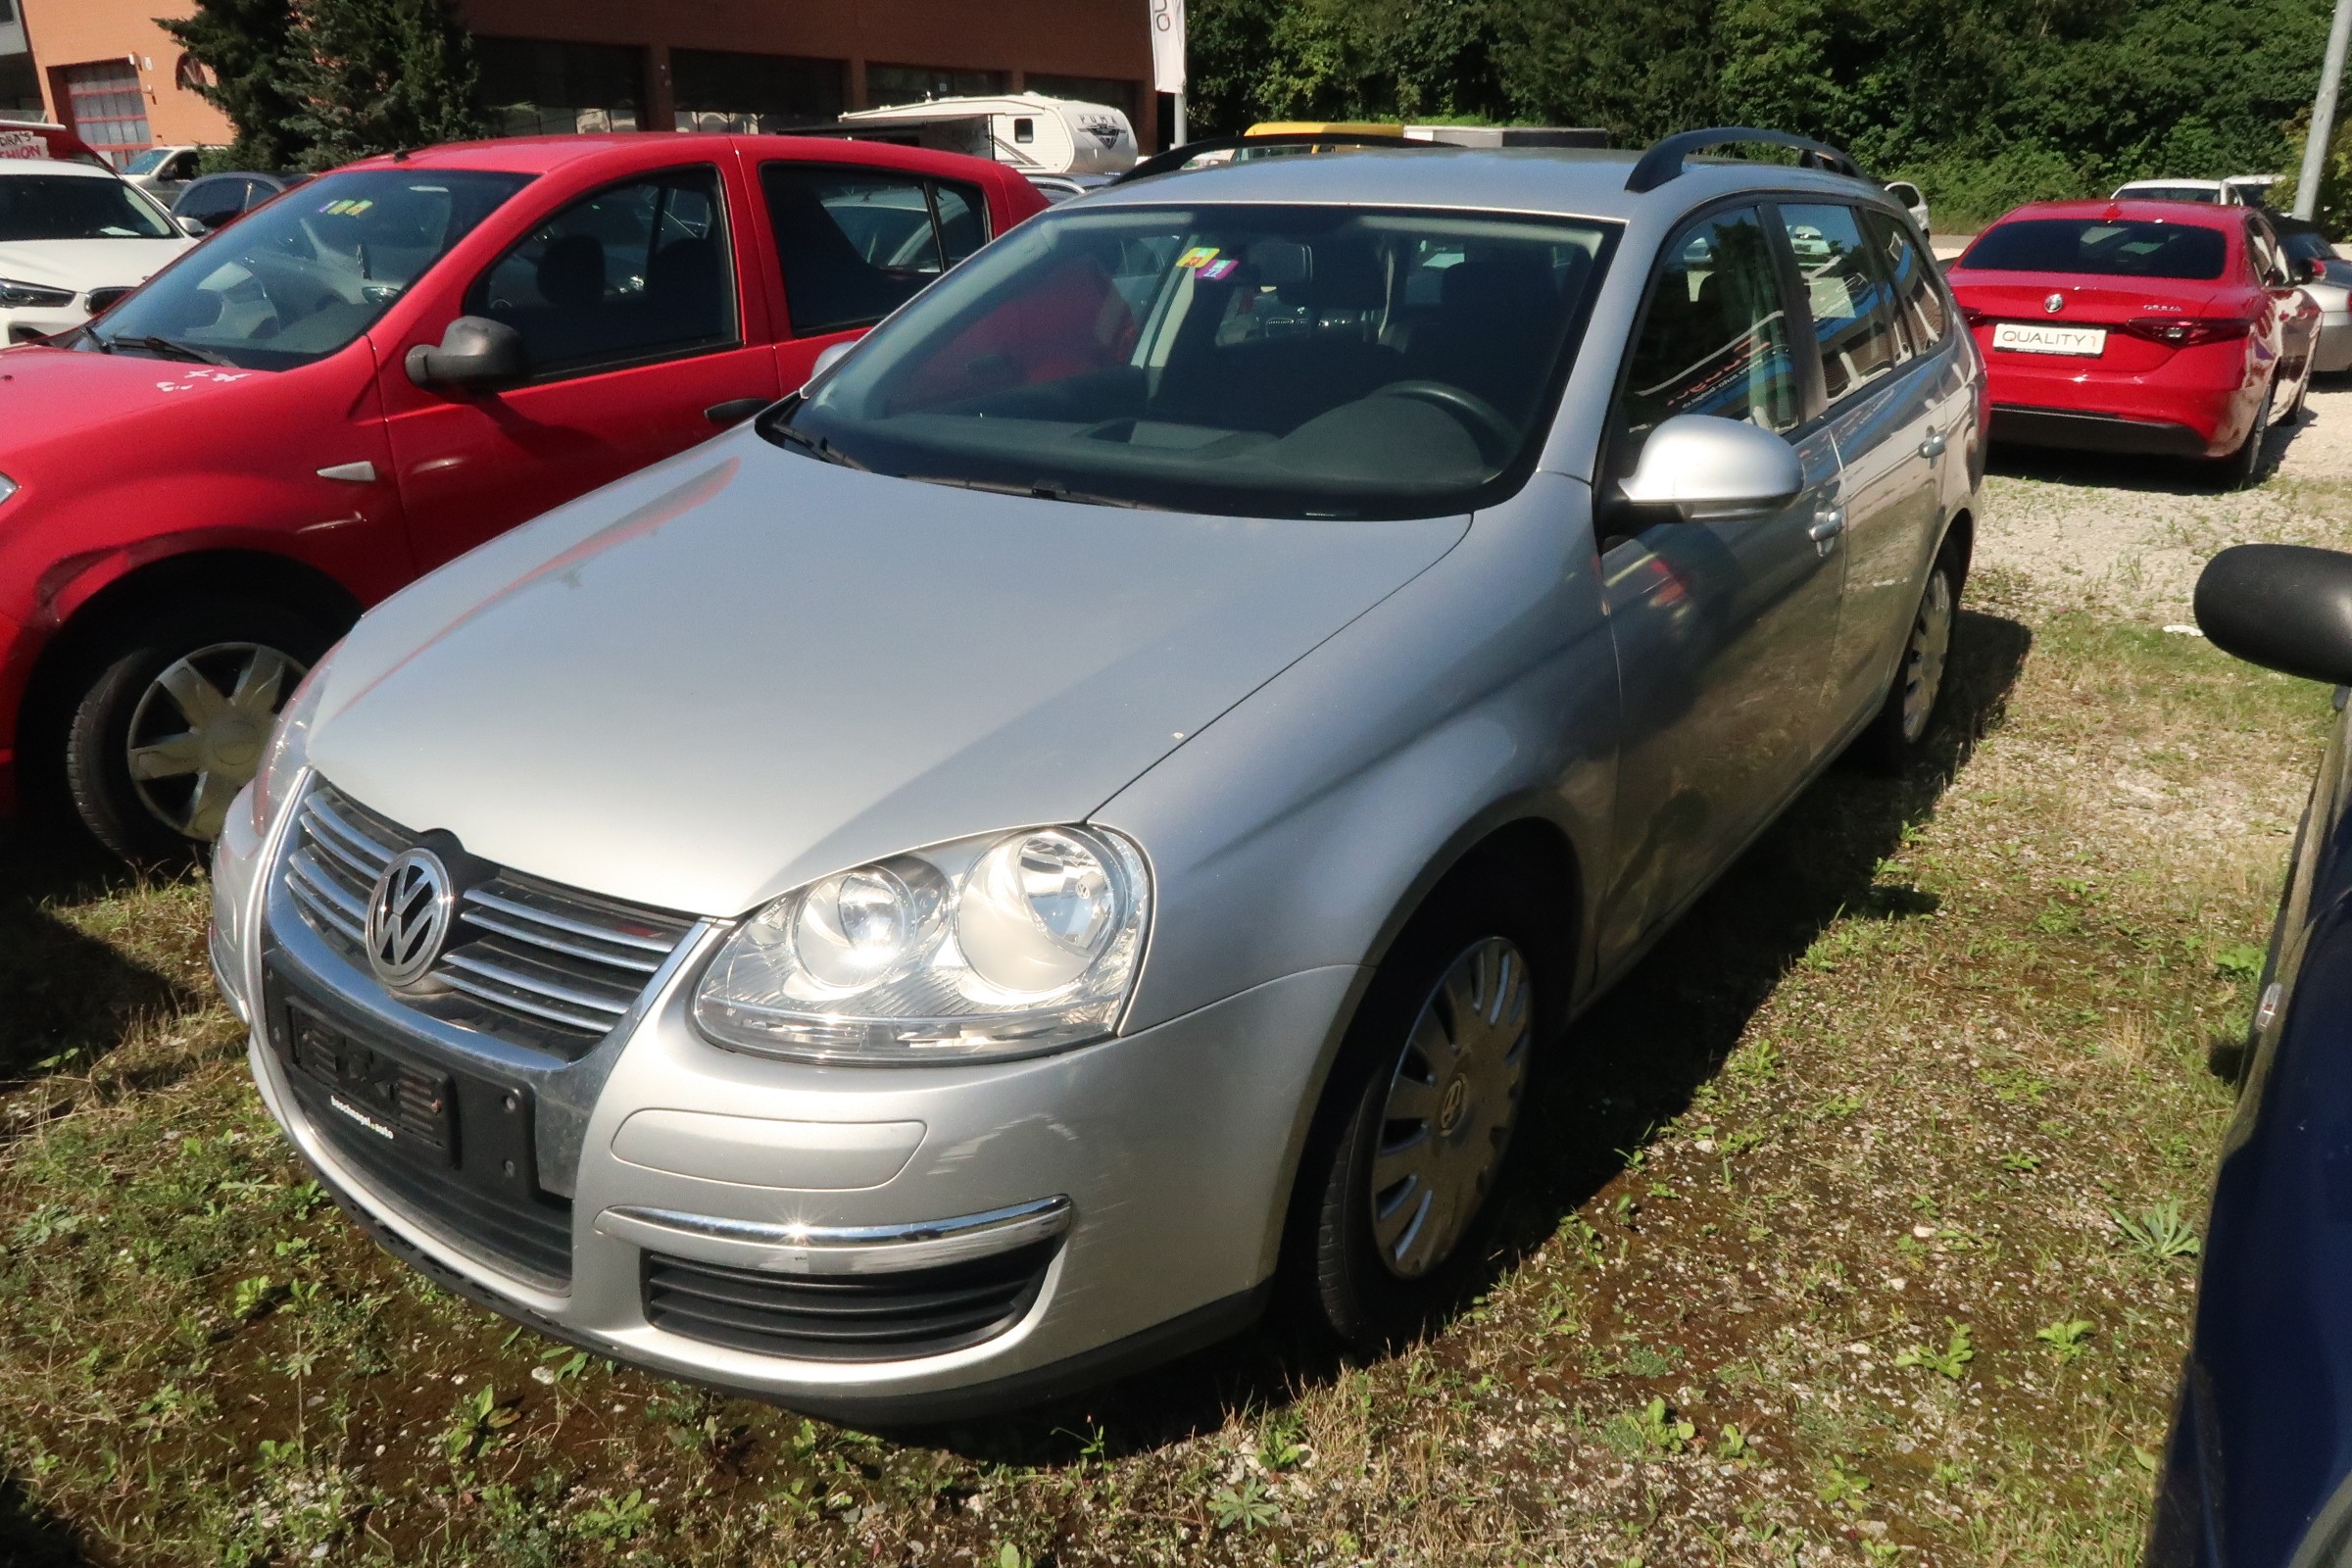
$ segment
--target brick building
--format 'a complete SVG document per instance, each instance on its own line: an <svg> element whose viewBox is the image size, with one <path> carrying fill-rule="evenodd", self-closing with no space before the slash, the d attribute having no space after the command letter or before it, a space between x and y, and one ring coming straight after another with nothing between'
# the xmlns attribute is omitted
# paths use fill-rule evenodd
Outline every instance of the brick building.
<svg viewBox="0 0 2352 1568"><path fill-rule="evenodd" d="M475 35L484 93L495 122L509 134L614 128L760 128L830 119L841 111L950 94L1032 90L1112 104L1127 111L1143 147L1160 146L1161 107L1152 92L1148 0L458 0L461 17ZM0 114L37 106L104 151L122 153L155 144L226 142L232 133L224 119L193 90L197 68L152 18L191 10L190 0L0 0ZM21 13L22 53L8 53Z"/></svg>

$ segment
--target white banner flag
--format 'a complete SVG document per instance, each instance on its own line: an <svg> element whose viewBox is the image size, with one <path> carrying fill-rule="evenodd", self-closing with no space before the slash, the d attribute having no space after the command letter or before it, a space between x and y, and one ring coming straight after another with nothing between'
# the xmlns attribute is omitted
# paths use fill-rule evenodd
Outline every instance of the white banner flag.
<svg viewBox="0 0 2352 1568"><path fill-rule="evenodd" d="M1150 0L1154 87L1158 92L1183 93L1187 81L1184 0Z"/></svg>

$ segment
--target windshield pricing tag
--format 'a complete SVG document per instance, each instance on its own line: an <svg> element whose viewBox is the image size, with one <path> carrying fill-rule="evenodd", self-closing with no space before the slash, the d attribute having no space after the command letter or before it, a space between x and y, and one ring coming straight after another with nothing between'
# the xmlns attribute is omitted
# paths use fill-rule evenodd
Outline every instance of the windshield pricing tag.
<svg viewBox="0 0 2352 1568"><path fill-rule="evenodd" d="M1219 257L1219 248L1212 246L1195 246L1178 257L1175 266L1182 269L1204 269Z"/></svg>

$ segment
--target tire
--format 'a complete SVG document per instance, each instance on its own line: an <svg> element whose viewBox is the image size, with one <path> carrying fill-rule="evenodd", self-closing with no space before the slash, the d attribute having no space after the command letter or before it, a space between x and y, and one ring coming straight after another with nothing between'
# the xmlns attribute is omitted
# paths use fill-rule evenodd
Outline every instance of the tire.
<svg viewBox="0 0 2352 1568"><path fill-rule="evenodd" d="M1378 1351L1408 1336L1452 1296L1478 1259L1511 1170L1512 1137L1540 1057L1563 1015L1568 967L1555 928L1532 894L1488 876L1443 888L1394 947L1368 987L1325 1091L1302 1159L1294 1213L1294 1265L1304 1278L1310 1313L1354 1349Z"/></svg>
<svg viewBox="0 0 2352 1568"><path fill-rule="evenodd" d="M2232 490L2253 489L2261 480L2265 439L2272 420L2273 410L2278 389L2275 378L2266 389L2253 425L2240 447L2228 457L2219 460L2216 466L2222 488Z"/></svg>
<svg viewBox="0 0 2352 1568"><path fill-rule="evenodd" d="M1923 752L1947 681L1958 622L1958 605L1963 576L1958 550L1948 542L1932 567L1906 636L1886 701L1856 744L1856 756L1875 769L1891 774L1903 773Z"/></svg>
<svg viewBox="0 0 2352 1568"><path fill-rule="evenodd" d="M2283 416L2282 422L2290 424L2297 422L2305 416L2312 373L2308 362L2305 370L2298 382L2294 398ZM2316 357L2316 343L2312 352Z"/></svg>
<svg viewBox="0 0 2352 1568"><path fill-rule="evenodd" d="M115 855L136 862L186 859L217 836L230 800L257 769L270 719L334 637L330 629L308 616L267 601L220 600L145 618L127 617L105 635L82 665L68 699L73 713L65 735L64 777L76 812L92 834Z"/></svg>

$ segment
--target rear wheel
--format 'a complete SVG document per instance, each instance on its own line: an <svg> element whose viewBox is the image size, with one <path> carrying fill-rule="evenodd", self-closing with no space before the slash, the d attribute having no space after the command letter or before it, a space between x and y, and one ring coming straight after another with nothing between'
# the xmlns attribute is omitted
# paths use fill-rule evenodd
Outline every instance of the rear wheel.
<svg viewBox="0 0 2352 1568"><path fill-rule="evenodd" d="M2225 488L2233 489L2251 488L2259 482L2262 473L2267 432L2271 422L2278 389L2275 378L2266 389L2253 425L2239 448L2217 465L2221 480Z"/></svg>
<svg viewBox="0 0 2352 1568"><path fill-rule="evenodd" d="M257 770L272 720L304 673L331 642L331 633L309 618L265 601L222 601L122 626L101 644L84 665L66 738L65 772L71 797L85 825L107 848L131 860L182 858L219 835L231 800Z"/></svg>
<svg viewBox="0 0 2352 1568"><path fill-rule="evenodd" d="M1930 573L1904 644L1901 659L1884 705L1856 745L1864 760L1886 772L1902 772L1922 751L1943 692L1956 629L1958 601L1962 574L1958 550L1948 542Z"/></svg>
<svg viewBox="0 0 2352 1568"><path fill-rule="evenodd" d="M1507 1179L1512 1139L1527 1095L1539 1047L1556 1015L1563 975L1536 900L1489 881L1442 896L1400 940L1372 981L1328 1087L1301 1166L1298 1209L1313 1302L1332 1330L1358 1348L1379 1348L1411 1330L1457 1286L1494 1210L1494 1194Z"/></svg>

